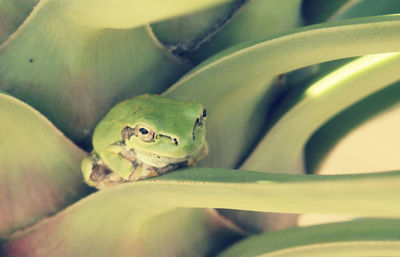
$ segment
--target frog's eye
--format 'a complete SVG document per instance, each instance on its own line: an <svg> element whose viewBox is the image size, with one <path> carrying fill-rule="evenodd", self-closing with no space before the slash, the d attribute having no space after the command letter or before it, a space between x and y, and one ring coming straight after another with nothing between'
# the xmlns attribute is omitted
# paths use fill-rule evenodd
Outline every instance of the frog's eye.
<svg viewBox="0 0 400 257"><path fill-rule="evenodd" d="M203 118L206 118L207 117L207 113L206 109L204 109L202 115Z"/></svg>
<svg viewBox="0 0 400 257"><path fill-rule="evenodd" d="M146 126L142 124L137 124L134 131L134 134L142 140L146 142L153 141L154 139L154 135L155 135L154 131L149 128Z"/></svg>

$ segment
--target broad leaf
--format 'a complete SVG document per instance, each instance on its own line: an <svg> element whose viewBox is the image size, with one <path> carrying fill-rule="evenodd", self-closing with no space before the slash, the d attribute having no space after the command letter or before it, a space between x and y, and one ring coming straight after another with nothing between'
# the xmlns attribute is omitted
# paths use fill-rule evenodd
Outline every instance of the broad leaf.
<svg viewBox="0 0 400 257"><path fill-rule="evenodd" d="M25 227L64 208L83 196L88 189L83 183L80 171L80 162L85 153L74 145L43 116L26 104L8 95L0 94L0 238L11 232Z"/></svg>

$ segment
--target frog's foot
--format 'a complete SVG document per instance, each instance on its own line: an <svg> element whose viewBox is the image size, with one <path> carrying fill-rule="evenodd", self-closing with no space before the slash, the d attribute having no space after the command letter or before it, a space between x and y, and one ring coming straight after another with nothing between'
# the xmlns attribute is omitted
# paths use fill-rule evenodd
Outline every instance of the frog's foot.
<svg viewBox="0 0 400 257"><path fill-rule="evenodd" d="M100 189L116 185L127 181L115 173L109 168L103 162L98 159L96 155L93 154L86 157L82 162L82 172L86 183L91 186Z"/></svg>
<svg viewBox="0 0 400 257"><path fill-rule="evenodd" d="M116 185L126 182L126 181L117 174L104 165L100 164L94 164L92 168L92 172L90 176L90 179L94 184L96 188L100 189L113 186Z"/></svg>
<svg viewBox="0 0 400 257"><path fill-rule="evenodd" d="M89 177L92 182L98 182L102 181L105 177L111 173L113 172L105 167L105 166L97 164L94 164L92 167L92 171Z"/></svg>

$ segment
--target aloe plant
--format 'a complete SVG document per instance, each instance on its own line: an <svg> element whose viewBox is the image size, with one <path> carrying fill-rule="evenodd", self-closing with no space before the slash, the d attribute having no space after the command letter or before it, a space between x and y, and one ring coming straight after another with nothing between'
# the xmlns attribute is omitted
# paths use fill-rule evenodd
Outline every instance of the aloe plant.
<svg viewBox="0 0 400 257"><path fill-rule="evenodd" d="M395 106L399 102L400 30L399 1L374 1L255 0L243 1L214 0L200 1L157 1L45 0L39 1L1 0L0 8L0 256L11 256L367 256L398 256L400 251L399 215L400 171L363 173L358 169L349 174L321 175L318 168L333 146L360 124ZM194 168L182 169L154 178L95 191L85 185L80 171L80 162L91 149L91 135L96 124L115 103L143 93L159 93L167 97L200 102L208 109L207 137L210 153ZM303 227L295 226L298 215L309 213L350 215L350 221Z"/></svg>

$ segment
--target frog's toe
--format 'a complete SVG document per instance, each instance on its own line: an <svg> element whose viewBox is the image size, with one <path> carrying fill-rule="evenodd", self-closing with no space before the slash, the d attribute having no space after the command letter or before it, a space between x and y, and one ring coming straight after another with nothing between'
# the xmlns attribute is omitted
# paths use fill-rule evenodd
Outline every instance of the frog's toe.
<svg viewBox="0 0 400 257"><path fill-rule="evenodd" d="M82 174L85 182L90 186L94 187L95 185L94 181L91 179L93 171L93 168L95 164L93 159L91 156L87 156L82 160L81 167Z"/></svg>
<svg viewBox="0 0 400 257"><path fill-rule="evenodd" d="M102 165L94 164L92 167L92 172L90 175L90 180L94 182L99 182L105 178L105 177L111 173L112 173L112 171L108 169L104 166Z"/></svg>
<svg viewBox="0 0 400 257"><path fill-rule="evenodd" d="M116 181L120 182L121 179L118 175L118 179L114 178L116 177L111 175L115 174L114 173L104 165L96 163L95 159L91 156L89 156L83 159L81 167L83 176L84 177L84 181L90 186L98 188L98 189L106 187L105 184L116 184ZM108 183L110 179L111 181L112 182Z"/></svg>

